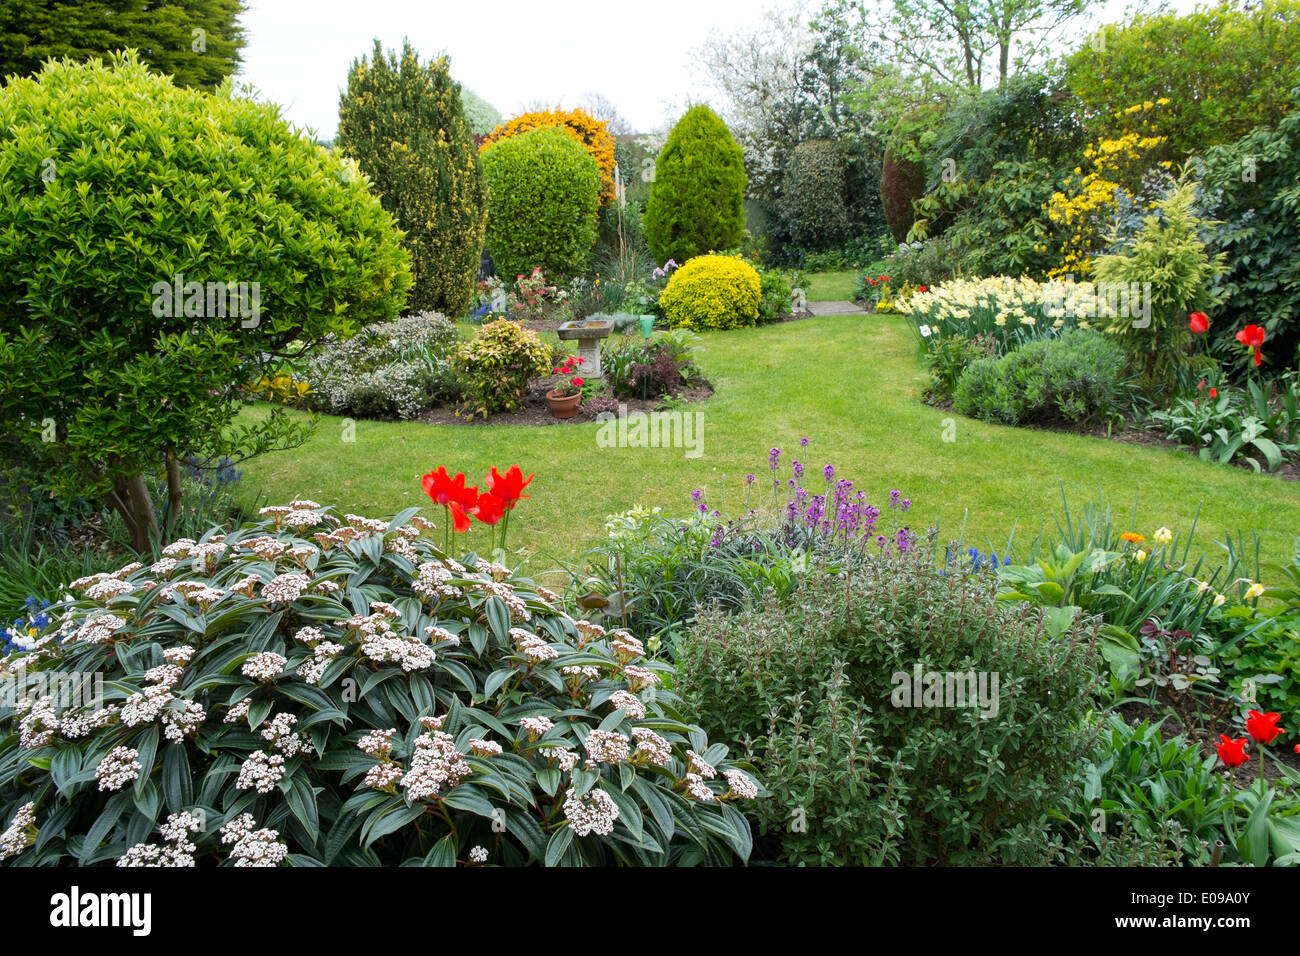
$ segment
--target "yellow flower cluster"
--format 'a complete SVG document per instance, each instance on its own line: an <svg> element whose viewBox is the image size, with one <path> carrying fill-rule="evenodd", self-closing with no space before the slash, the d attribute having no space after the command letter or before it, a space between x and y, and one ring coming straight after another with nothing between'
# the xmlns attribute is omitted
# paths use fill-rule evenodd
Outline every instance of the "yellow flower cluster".
<svg viewBox="0 0 1300 956"><path fill-rule="evenodd" d="M1081 166L1073 170L1080 180L1069 193L1056 192L1044 207L1051 222L1066 226L1071 232L1061 245L1059 263L1048 275L1086 277L1091 274L1091 258L1101 247L1108 222L1112 219L1118 207L1117 194L1135 202L1134 190L1148 168L1152 165L1152 154L1166 143L1167 138L1152 131L1132 131L1114 138L1104 138L1085 149L1085 156L1092 168L1085 174ZM1146 114L1169 102L1166 97L1132 106L1116 113L1117 118L1130 118L1137 114ZM1161 166L1168 168L1169 164L1162 161Z"/></svg>

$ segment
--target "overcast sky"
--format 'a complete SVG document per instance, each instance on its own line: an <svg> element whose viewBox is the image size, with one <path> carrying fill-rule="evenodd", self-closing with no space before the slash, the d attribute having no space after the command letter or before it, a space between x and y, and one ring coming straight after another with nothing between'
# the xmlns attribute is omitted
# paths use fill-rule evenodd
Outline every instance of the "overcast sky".
<svg viewBox="0 0 1300 956"><path fill-rule="evenodd" d="M240 78L255 87L264 98L281 104L289 121L314 130L322 139L332 139L336 131L338 98L352 60L369 52L376 37L388 48L399 48L405 36L424 59L443 51L451 57L453 77L486 99L508 118L527 103L542 101L572 109L588 91L602 92L639 131L656 130L693 98L703 98L692 55L712 31L732 32L757 25L770 2L763 0L659 0L617 3L610 0L455 0L252 0L242 21L249 35ZM1127 5L1126 0L1110 0L1101 7L1105 20L1117 20ZM1173 0L1174 8L1189 9L1195 0Z"/></svg>

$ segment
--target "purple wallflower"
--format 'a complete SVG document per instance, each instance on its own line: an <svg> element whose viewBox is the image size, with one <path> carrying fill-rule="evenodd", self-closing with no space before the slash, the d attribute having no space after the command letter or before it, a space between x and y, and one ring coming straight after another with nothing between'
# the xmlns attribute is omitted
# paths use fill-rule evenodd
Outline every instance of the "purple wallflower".
<svg viewBox="0 0 1300 956"><path fill-rule="evenodd" d="M770 450L769 457L769 468L774 471L778 468L781 454L781 450L775 447Z"/></svg>
<svg viewBox="0 0 1300 956"><path fill-rule="evenodd" d="M748 486L753 484L755 480L755 474L747 474L745 477L745 484Z"/></svg>
<svg viewBox="0 0 1300 956"><path fill-rule="evenodd" d="M895 489L890 491L890 508L899 508L901 501L901 491Z"/></svg>
<svg viewBox="0 0 1300 956"><path fill-rule="evenodd" d="M805 448L808 446L810 439L806 437L800 438L800 446Z"/></svg>
<svg viewBox="0 0 1300 956"><path fill-rule="evenodd" d="M903 499L901 505L901 509L904 513L909 510L912 504L910 499Z"/></svg>
<svg viewBox="0 0 1300 956"><path fill-rule="evenodd" d="M702 501L703 497L703 493L701 489L696 489L691 492L691 498L694 503L698 503Z"/></svg>
<svg viewBox="0 0 1300 956"><path fill-rule="evenodd" d="M823 473L825 480L828 484L833 480L835 472L834 465L828 464L823 468Z"/></svg>
<svg viewBox="0 0 1300 956"><path fill-rule="evenodd" d="M794 459L792 462L792 469L795 479L801 479L804 467L798 459Z"/></svg>
<svg viewBox="0 0 1300 956"><path fill-rule="evenodd" d="M904 527L898 530L896 535L897 547L900 553L906 553L910 550L911 544L910 534L908 528Z"/></svg>

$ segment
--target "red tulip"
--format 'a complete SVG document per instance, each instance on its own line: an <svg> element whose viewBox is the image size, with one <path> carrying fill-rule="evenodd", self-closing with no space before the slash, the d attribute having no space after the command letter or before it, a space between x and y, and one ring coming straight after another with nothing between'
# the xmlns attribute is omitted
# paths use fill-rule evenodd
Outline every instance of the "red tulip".
<svg viewBox="0 0 1300 956"><path fill-rule="evenodd" d="M512 465L503 476L499 474L495 466L491 469L491 473L485 480L492 494L502 500L506 507L513 510L519 500L530 496L523 493L523 488L527 486L534 477L535 473L529 475L527 479L523 478L521 468L517 465Z"/></svg>
<svg viewBox="0 0 1300 956"><path fill-rule="evenodd" d="M1281 716L1277 713L1271 712L1264 714L1253 710L1248 712L1246 723L1246 730L1253 739L1262 744L1269 744L1285 731L1277 724Z"/></svg>
<svg viewBox="0 0 1300 956"><path fill-rule="evenodd" d="M448 476L444 466L440 466L436 471L432 471L423 476L422 485L425 491L436 504L447 506L453 501L461 500L465 493L465 475L458 472L454 479Z"/></svg>
<svg viewBox="0 0 1300 956"><path fill-rule="evenodd" d="M1212 399L1217 399L1218 395L1217 387L1211 387L1209 391L1209 397Z"/></svg>
<svg viewBox="0 0 1300 956"><path fill-rule="evenodd" d="M478 497L476 507L476 517L481 523L491 526L496 525L504 514L505 508L505 502L494 494L490 492L483 492Z"/></svg>
<svg viewBox="0 0 1300 956"><path fill-rule="evenodd" d="M454 501L447 505L453 520L453 530L458 533L468 532L471 525L471 519L464 509L459 501Z"/></svg>
<svg viewBox="0 0 1300 956"><path fill-rule="evenodd" d="M1202 312L1192 312L1189 317L1189 327L1192 333L1198 335L1202 334L1208 330L1209 326L1209 320L1207 315Z"/></svg>
<svg viewBox="0 0 1300 956"><path fill-rule="evenodd" d="M1234 768L1246 762L1247 758L1245 753L1246 739L1242 738L1233 741L1226 735L1220 734L1220 741L1216 746L1217 755L1227 767Z"/></svg>
<svg viewBox="0 0 1300 956"><path fill-rule="evenodd" d="M918 292L923 293L927 292L928 291L927 286L922 285L918 287Z"/></svg>
<svg viewBox="0 0 1300 956"><path fill-rule="evenodd" d="M1262 355L1261 348L1265 338L1265 330L1260 326L1252 324L1245 327L1237 333L1236 339L1249 350L1253 350L1254 365L1258 366L1262 364Z"/></svg>

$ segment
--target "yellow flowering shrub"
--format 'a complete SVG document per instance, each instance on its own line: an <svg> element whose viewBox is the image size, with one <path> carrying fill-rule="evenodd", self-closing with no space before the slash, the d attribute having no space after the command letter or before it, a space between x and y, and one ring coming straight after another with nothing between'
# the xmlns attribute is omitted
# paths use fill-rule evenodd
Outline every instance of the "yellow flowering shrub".
<svg viewBox="0 0 1300 956"><path fill-rule="evenodd" d="M755 326L757 322L761 297L761 280L756 270L739 257L710 254L693 258L673 273L658 301L670 325L695 331L722 330Z"/></svg>
<svg viewBox="0 0 1300 956"><path fill-rule="evenodd" d="M298 380L286 372L279 372L272 376L264 375L258 380L248 385L246 390L254 396L267 401L287 405L297 404L309 394L311 389L307 381Z"/></svg>
<svg viewBox="0 0 1300 956"><path fill-rule="evenodd" d="M1126 133L1114 139L1103 138L1087 147L1084 156L1089 169L1075 167L1073 181L1067 192L1055 192L1044 208L1050 221L1067 229L1067 236L1059 250L1059 263L1047 273L1055 277L1067 276L1089 277L1092 270L1091 258L1104 247L1106 234L1118 210L1120 196L1150 209L1152 204L1139 196L1143 176L1156 164L1168 170L1171 164L1159 158L1168 140L1152 128L1151 113L1168 103L1167 98L1138 104L1117 112L1116 116L1146 129Z"/></svg>
<svg viewBox="0 0 1300 956"><path fill-rule="evenodd" d="M600 171L602 205L615 197L614 173L615 159L615 139L609 132L605 122L580 109L538 111L522 114L497 127L480 145L480 153L485 153L502 140L540 127L558 127L582 143L596 161Z"/></svg>

